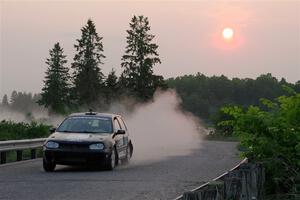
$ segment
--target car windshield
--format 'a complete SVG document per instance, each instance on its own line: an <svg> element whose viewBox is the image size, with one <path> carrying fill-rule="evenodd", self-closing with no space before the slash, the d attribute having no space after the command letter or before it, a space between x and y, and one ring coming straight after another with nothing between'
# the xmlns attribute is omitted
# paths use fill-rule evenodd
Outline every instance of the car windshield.
<svg viewBox="0 0 300 200"><path fill-rule="evenodd" d="M57 131L59 132L63 132L82 133L112 133L112 122L110 118L106 117L70 117L63 121L63 123L58 127Z"/></svg>

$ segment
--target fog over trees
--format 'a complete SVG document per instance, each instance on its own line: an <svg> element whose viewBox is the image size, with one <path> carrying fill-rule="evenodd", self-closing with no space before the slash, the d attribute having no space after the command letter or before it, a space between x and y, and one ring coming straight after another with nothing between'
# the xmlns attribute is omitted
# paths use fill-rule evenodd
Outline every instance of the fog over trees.
<svg viewBox="0 0 300 200"><path fill-rule="evenodd" d="M105 45L104 40L97 31L94 23L90 18L87 22L81 29L81 37L75 41L75 55L72 63L68 64L63 49L57 41L49 52L49 56L46 60L47 70L45 73L44 84L41 94L35 94L13 91L10 97L4 95L2 99L1 108L11 109L25 113L29 113L40 105L48 108L50 113L61 113L65 114L81 110L86 110L90 108L103 108L104 111L111 103L116 102L125 97L129 97L134 99L138 102L144 102L151 101L154 93L158 88L163 89L169 88L175 89L182 100L182 108L194 114L206 122L211 123L219 120L223 116L220 112L221 107L227 105L240 105L245 107L251 105L260 105L260 98L264 98L272 100L277 97L283 95L288 95L284 87L289 87L293 89L297 92L300 92L300 81L294 84L286 82L284 78L278 80L270 74L264 74L254 79L247 78L243 79L237 78L230 79L223 75L210 77L206 76L200 72L195 75L186 75L165 80L162 76L153 74L153 68L159 65L161 62L158 51L160 47L152 40L156 37L151 32L150 24L148 18L144 16L133 16L129 24L129 28L126 32L126 47L123 55L120 59L123 71L119 77L117 76L113 66L108 66L112 69L106 77L102 72L102 67L109 67L105 65L105 59L113 59L111 58L105 58Z"/></svg>

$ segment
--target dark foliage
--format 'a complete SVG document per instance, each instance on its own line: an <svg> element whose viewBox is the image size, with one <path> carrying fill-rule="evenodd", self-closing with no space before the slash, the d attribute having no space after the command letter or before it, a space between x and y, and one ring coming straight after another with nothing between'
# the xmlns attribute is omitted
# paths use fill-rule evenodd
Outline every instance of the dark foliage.
<svg viewBox="0 0 300 200"><path fill-rule="evenodd" d="M105 81L106 93L106 97L107 103L108 103L117 99L118 97L119 99L120 90L120 86L118 82L118 78L115 73L115 71L113 68L112 70L108 75Z"/></svg>
<svg viewBox="0 0 300 200"><path fill-rule="evenodd" d="M23 122L17 123L10 121L1 121L0 124L0 141L7 140L29 139L34 138L38 138L47 137L49 134L49 130L50 126L45 125L36 123L37 122L25 123Z"/></svg>
<svg viewBox="0 0 300 200"><path fill-rule="evenodd" d="M48 66L44 82L44 86L42 89L41 98L38 102L39 104L49 108L50 112L61 113L65 113L67 108L69 104L69 94L70 88L69 77L70 79L69 73L69 69L63 65L67 64L66 56L63 52L63 50L57 42L54 46L54 48L49 51L51 57L47 59L46 63Z"/></svg>
<svg viewBox="0 0 300 200"><path fill-rule="evenodd" d="M299 82L295 84L287 83L283 78L280 82L270 74L264 74L255 79L248 78L244 79L234 78L231 80L224 76L216 76L208 77L199 73L195 75L187 75L180 77L168 79L167 82L169 87L174 88L182 99L182 107L207 121L219 121L221 117L219 110L223 105L238 105L246 107L250 105L260 105L260 98L273 99L282 95L288 95L287 91L282 86L287 86L294 89L299 92L300 92Z"/></svg>
<svg viewBox="0 0 300 200"><path fill-rule="evenodd" d="M233 134L238 137L244 150L243 155L251 160L263 162L266 168L266 190L268 194L283 193L292 193L296 192L296 183L300 181L299 173L300 165L300 93L295 93L292 95L279 97L274 101L270 101L266 99L261 99L261 103L266 107L262 108L257 106L250 106L246 109L236 106L231 106L222 108L223 113L229 115L233 119L220 122L219 126L232 126Z"/></svg>
<svg viewBox="0 0 300 200"><path fill-rule="evenodd" d="M102 60L106 57L103 54L103 50L102 37L100 37L96 31L96 27L92 20L88 19L87 23L81 30L81 38L77 40L78 44L74 45L77 52L74 58L74 62L72 63L72 67L74 70L73 77L73 81L74 87L72 96L77 104L80 106L85 105L89 106L93 103L97 101L100 95L103 95L104 91L104 76L99 66L103 64Z"/></svg>
<svg viewBox="0 0 300 200"><path fill-rule="evenodd" d="M164 81L162 76L158 76L153 74L153 69L154 65L161 63L158 53L157 54L158 45L152 42L155 36L149 33L150 29L148 18L143 16L134 16L130 23L130 28L127 32L127 44L125 52L125 55L123 55L121 65L124 70L120 78L120 82L126 92L133 95L142 101L146 101L152 98L155 91L158 87L165 87Z"/></svg>

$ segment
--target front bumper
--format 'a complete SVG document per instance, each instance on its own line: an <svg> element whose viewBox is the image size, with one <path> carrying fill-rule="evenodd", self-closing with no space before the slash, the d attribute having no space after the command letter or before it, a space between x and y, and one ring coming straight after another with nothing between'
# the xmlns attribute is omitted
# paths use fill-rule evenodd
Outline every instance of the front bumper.
<svg viewBox="0 0 300 200"><path fill-rule="evenodd" d="M109 159L111 154L111 150L110 148L106 148L103 150L90 150L89 147L90 143L78 143L62 142L58 142L60 143L60 147L56 149L51 149L44 146L43 149L43 158L48 162L53 162L57 164L68 165L72 165L93 164L105 164L111 161Z"/></svg>
<svg viewBox="0 0 300 200"><path fill-rule="evenodd" d="M105 152L76 152L64 151L50 150L46 149L45 151L44 149L43 155L44 159L48 162L53 162L57 164L67 165L88 164L105 164L109 162L109 158L110 154Z"/></svg>

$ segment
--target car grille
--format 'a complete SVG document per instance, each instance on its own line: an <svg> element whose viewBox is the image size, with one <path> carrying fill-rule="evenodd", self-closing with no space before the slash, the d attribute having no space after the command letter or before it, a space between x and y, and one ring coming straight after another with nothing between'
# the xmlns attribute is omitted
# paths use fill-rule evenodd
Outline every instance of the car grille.
<svg viewBox="0 0 300 200"><path fill-rule="evenodd" d="M84 151L89 149L89 146L90 144L73 143L69 143L59 142L59 149L67 151Z"/></svg>

